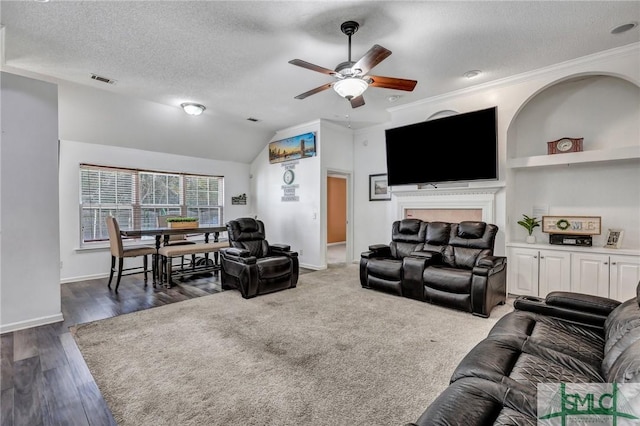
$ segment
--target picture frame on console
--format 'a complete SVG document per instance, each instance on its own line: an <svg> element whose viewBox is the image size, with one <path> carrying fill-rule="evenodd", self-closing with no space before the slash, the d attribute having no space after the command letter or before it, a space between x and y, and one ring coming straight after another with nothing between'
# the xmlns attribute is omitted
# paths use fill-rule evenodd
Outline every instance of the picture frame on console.
<svg viewBox="0 0 640 426"><path fill-rule="evenodd" d="M624 233L623 229L608 229L606 241L605 248L610 248L619 249L621 246Z"/></svg>
<svg viewBox="0 0 640 426"><path fill-rule="evenodd" d="M391 200L391 195L389 190L387 178L387 174L373 174L369 176L369 201L386 201Z"/></svg>

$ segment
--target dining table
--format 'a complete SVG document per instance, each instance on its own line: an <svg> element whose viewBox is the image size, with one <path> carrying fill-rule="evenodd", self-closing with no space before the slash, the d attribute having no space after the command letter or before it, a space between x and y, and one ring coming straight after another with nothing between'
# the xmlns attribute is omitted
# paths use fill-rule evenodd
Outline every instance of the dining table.
<svg viewBox="0 0 640 426"><path fill-rule="evenodd" d="M151 236L155 237L155 243L156 253L153 259L154 265L154 285L159 277L158 264L159 266L158 251L163 244L167 244L171 235L187 235L204 234L205 243L208 243L212 233L213 237L213 242L219 242L220 233L228 230L225 226L218 226L200 225L200 226L189 228L180 228L162 227L139 229L121 229L119 234L123 237L137 239L147 236ZM219 261L217 251L214 255L214 261L217 266Z"/></svg>

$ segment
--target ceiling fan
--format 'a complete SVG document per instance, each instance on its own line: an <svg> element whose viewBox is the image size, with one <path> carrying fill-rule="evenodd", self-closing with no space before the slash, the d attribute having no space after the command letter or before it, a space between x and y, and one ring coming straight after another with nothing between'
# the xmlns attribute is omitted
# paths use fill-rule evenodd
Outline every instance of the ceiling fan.
<svg viewBox="0 0 640 426"><path fill-rule="evenodd" d="M303 99L309 96L333 87L338 94L350 101L352 108L356 108L366 104L362 95L369 86L408 91L412 91L416 85L418 81L397 78L368 75L369 71L393 53L384 47L376 44L361 58L357 62L351 61L351 36L359 29L359 24L354 21L346 21L341 26L341 31L348 36L348 61L338 64L334 71L299 59L293 59L288 63L335 77L337 81L320 86L295 97L295 99Z"/></svg>

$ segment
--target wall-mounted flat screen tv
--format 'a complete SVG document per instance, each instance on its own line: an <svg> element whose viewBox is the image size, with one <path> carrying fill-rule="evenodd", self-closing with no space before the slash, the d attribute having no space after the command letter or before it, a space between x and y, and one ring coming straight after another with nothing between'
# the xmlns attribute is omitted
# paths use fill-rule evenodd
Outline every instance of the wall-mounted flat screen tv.
<svg viewBox="0 0 640 426"><path fill-rule="evenodd" d="M434 184L444 182L464 182L482 180L498 180L498 149L496 125L497 107L486 109L464 113L391 129L385 130L388 185L423 184Z"/></svg>

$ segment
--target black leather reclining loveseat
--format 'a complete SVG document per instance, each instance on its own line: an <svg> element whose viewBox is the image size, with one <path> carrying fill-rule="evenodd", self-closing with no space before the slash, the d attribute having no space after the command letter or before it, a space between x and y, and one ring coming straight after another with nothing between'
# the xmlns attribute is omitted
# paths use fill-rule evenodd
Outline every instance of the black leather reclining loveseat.
<svg viewBox="0 0 640 426"><path fill-rule="evenodd" d="M397 295L467 311L479 316L488 317L494 305L506 303L506 257L492 255L498 226L491 224L467 221L458 223L436 222L427 222L417 219L405 219L392 223L392 242L388 245L373 245L361 255L360 268L360 279L362 287L386 291Z"/></svg>
<svg viewBox="0 0 640 426"><path fill-rule="evenodd" d="M486 338L474 347L460 363L452 375L450 384L431 404L416 422L405 426L450 425L533 425L550 423L537 423L539 416L561 413L561 408L537 404L538 385L542 383L565 384L615 383L619 384L640 383L640 282L637 288L638 296L623 303L610 299L576 293L552 292L544 299L521 297L514 302L515 310L499 320ZM603 416L601 424L614 424L612 414L617 412L640 418L640 386L633 385L631 398L616 397L613 401L614 390L608 388L603 400L596 395L593 404L597 410L601 405L608 409L600 412ZM584 411L588 406L587 393L594 385L587 385L583 394L577 394L583 401L575 403ZM596 419L588 413L580 418L572 417L588 424ZM618 416L618 425L623 417Z"/></svg>

